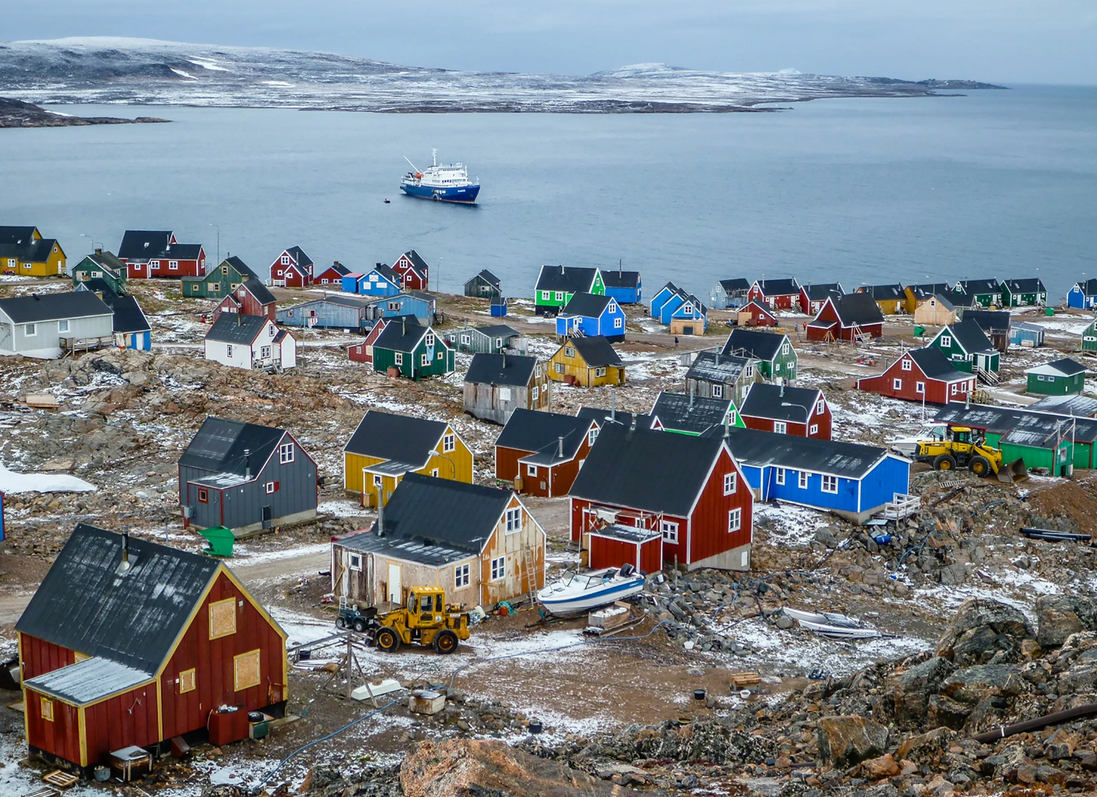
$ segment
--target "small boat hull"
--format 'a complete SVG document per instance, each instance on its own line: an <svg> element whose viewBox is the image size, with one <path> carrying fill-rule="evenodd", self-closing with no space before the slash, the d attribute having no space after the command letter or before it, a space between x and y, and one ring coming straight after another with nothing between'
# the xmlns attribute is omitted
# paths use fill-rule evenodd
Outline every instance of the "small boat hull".
<svg viewBox="0 0 1097 797"><path fill-rule="evenodd" d="M556 616L579 615L635 595L643 591L645 581L642 575L617 576L599 583L597 574L591 574L560 581L548 586L540 591L537 596L538 602L550 613Z"/></svg>
<svg viewBox="0 0 1097 797"><path fill-rule="evenodd" d="M806 622L840 627L855 628L859 626L858 621L845 615L827 612L817 613L798 610L785 607L781 611L791 619L802 624Z"/></svg>
<svg viewBox="0 0 1097 797"><path fill-rule="evenodd" d="M880 636L880 632L871 628L854 628L842 626L835 626L805 621L799 621L801 627L823 636L833 639L840 639L857 640L875 638Z"/></svg>

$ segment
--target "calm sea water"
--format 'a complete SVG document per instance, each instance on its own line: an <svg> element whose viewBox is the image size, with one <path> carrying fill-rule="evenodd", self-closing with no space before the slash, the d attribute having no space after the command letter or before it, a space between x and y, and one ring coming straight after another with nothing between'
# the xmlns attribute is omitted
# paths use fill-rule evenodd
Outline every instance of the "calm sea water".
<svg viewBox="0 0 1097 797"><path fill-rule="evenodd" d="M805 282L840 280L848 291L863 283L944 281L967 277L1040 275L1055 298L1084 273L1097 277L1097 88L1026 87L953 98L822 100L774 114L678 115L384 115L273 110L67 106L56 110L84 115L154 115L173 119L171 124L0 131L0 223L34 224L61 241L71 258L90 250L90 237L115 250L125 228L174 229L181 241L203 241L211 258L230 252L263 271L284 247L299 243L319 265L338 260L354 269L392 260L414 247L432 264L444 290L458 291L462 282L484 266L502 277L507 295L529 296L540 263L639 268L649 296L668 278L704 297L719 277L794 276ZM463 160L483 183L479 207L448 206L406 198L397 189L407 156L423 167L434 145L443 161Z"/></svg>

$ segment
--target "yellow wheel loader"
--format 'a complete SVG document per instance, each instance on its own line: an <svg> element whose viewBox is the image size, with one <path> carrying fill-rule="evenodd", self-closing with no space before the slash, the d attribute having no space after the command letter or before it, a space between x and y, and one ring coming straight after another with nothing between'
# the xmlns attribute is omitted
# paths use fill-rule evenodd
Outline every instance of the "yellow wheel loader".
<svg viewBox="0 0 1097 797"><path fill-rule="evenodd" d="M915 461L931 464L934 469L944 471L966 468L979 477L995 475L1000 482L1011 483L1028 479L1028 471L1022 458L1007 464L1003 463L1001 451L986 444L982 434L967 427L950 425L943 439L918 441L913 457Z"/></svg>
<svg viewBox="0 0 1097 797"><path fill-rule="evenodd" d="M370 642L385 651L395 651L402 645L418 644L426 647L433 647L436 652L449 655L457 650L459 642L470 638L468 613L461 611L458 606L447 604L444 588L436 587L416 587L411 589L406 607L380 614L373 608L365 610L357 617L340 618L345 625L366 633Z"/></svg>

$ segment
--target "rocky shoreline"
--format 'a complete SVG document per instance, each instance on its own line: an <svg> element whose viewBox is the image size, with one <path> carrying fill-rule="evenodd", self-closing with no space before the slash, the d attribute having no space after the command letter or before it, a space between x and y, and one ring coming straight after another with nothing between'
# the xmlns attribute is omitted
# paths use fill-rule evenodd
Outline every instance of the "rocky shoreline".
<svg viewBox="0 0 1097 797"><path fill-rule="evenodd" d="M37 127L58 127L115 124L164 123L170 120L153 117L139 117L132 119L109 117L85 117L62 114L49 111L35 104L7 98L0 98L0 128Z"/></svg>

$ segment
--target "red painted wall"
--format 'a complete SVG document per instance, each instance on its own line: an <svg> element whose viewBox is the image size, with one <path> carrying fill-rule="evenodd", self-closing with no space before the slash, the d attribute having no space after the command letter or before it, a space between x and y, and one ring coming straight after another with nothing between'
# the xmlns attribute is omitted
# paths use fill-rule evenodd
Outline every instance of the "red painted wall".
<svg viewBox="0 0 1097 797"><path fill-rule="evenodd" d="M178 269L169 269L169 263L173 258L167 258L143 262L133 262L126 260L129 279L156 278L178 279L185 276L204 276L206 272L205 267L205 254L203 249L198 259L178 259ZM154 263L158 265L149 265Z"/></svg>
<svg viewBox="0 0 1097 797"><path fill-rule="evenodd" d="M841 323L832 302L826 301L813 320L835 322L837 323L832 329L832 333L836 339L851 341L853 337L853 328L842 328ZM809 340L821 341L826 339L827 330L814 327L806 326L806 335ZM863 325L859 327L860 331L868 334L875 338L882 337L882 323Z"/></svg>
<svg viewBox="0 0 1097 797"><path fill-rule="evenodd" d="M752 539L752 516L753 500L750 488L729 452L725 448L720 454L715 467L698 501L691 518L690 541L690 562L696 562L750 543ZM733 533L728 533L728 512L736 508L741 508L740 530ZM737 473L736 490L732 495L723 495L724 474L731 472ZM681 543L685 532L683 526L678 534Z"/></svg>
<svg viewBox="0 0 1097 797"><path fill-rule="evenodd" d="M25 634L20 634L23 669L22 680L27 680L71 664L75 663L75 656L74 652L50 642Z"/></svg>
<svg viewBox="0 0 1097 797"><path fill-rule="evenodd" d="M922 394L917 392L916 383L920 381L925 383L925 402L935 404L946 404L952 401L964 401L969 390L964 383L958 393L951 395L949 383L938 380L928 379L915 363L908 357L904 356L891 365L881 376L861 378L858 382L859 389L885 396L919 402L923 400ZM912 370L904 371L901 364L905 361L911 362ZM896 389L893 380L900 379L900 388Z"/></svg>
<svg viewBox="0 0 1097 797"><path fill-rule="evenodd" d="M630 564L646 573L654 573L662 569L662 541L659 537L640 544L607 538L592 534L590 538L589 565L590 569L598 569L621 566L626 563Z"/></svg>
<svg viewBox="0 0 1097 797"><path fill-rule="evenodd" d="M584 521L594 522L596 519L593 513L588 514L583 511L588 508L633 512L626 508L601 504L578 498L571 498L571 509L570 530L572 542L580 543L582 534L592 529L584 528ZM663 519L678 524L679 532L678 543L672 543L661 539L661 561L667 565L672 565L677 561L685 564L686 522L686 518L664 515ZM659 520L653 516L648 516L645 527L654 530L661 530ZM631 517L622 520L622 525L634 525L633 519Z"/></svg>
<svg viewBox="0 0 1097 797"><path fill-rule="evenodd" d="M797 436L828 440L832 439L832 414L828 405L826 409L822 415L812 414L809 424L787 422L786 434ZM775 422L767 418L762 418L740 414L747 428L765 431L773 432ZM811 425L818 425L817 433L812 434L808 433Z"/></svg>
<svg viewBox="0 0 1097 797"><path fill-rule="evenodd" d="M42 695L29 689L24 689L27 736L28 745L66 760L78 764L80 760L79 725L78 710L74 707L56 700L53 701L53 721L44 720L41 715Z"/></svg>
<svg viewBox="0 0 1097 797"><path fill-rule="evenodd" d="M549 468L539 465L537 477L528 477L525 465L519 463L519 459L535 452L524 451L496 446L496 478L505 481L513 481L516 476L522 476L522 488L519 493L543 497L561 497L568 494L580 469L580 463L588 456L590 447L588 441L584 440L574 458ZM545 487L540 487L543 482Z"/></svg>
<svg viewBox="0 0 1097 797"><path fill-rule="evenodd" d="M402 256L392 266L393 271L400 276L402 288L406 291L415 290L427 291L429 284L429 272L426 274L420 274L406 257Z"/></svg>
<svg viewBox="0 0 1097 797"><path fill-rule="evenodd" d="M778 309L793 309L799 302L799 294L790 294L770 296L764 295L759 287L756 283L750 289L747 296L748 300L756 300L773 308Z"/></svg>
<svg viewBox="0 0 1097 797"><path fill-rule="evenodd" d="M286 700L286 670L284 642L275 629L222 572L213 586L207 599L199 609L164 671L161 681L164 739L205 727L210 712L221 705L237 705L247 712ZM213 640L209 638L209 604L232 597L237 603L237 633ZM234 655L260 649L260 684L237 693L234 682ZM192 668L196 669L195 690L180 694L177 680L180 672Z"/></svg>
<svg viewBox="0 0 1097 797"><path fill-rule="evenodd" d="M153 745L160 741L157 718L157 689L155 683L115 696L107 700L84 708L87 755L87 766L93 766L107 761L111 751L132 745L143 747Z"/></svg>

